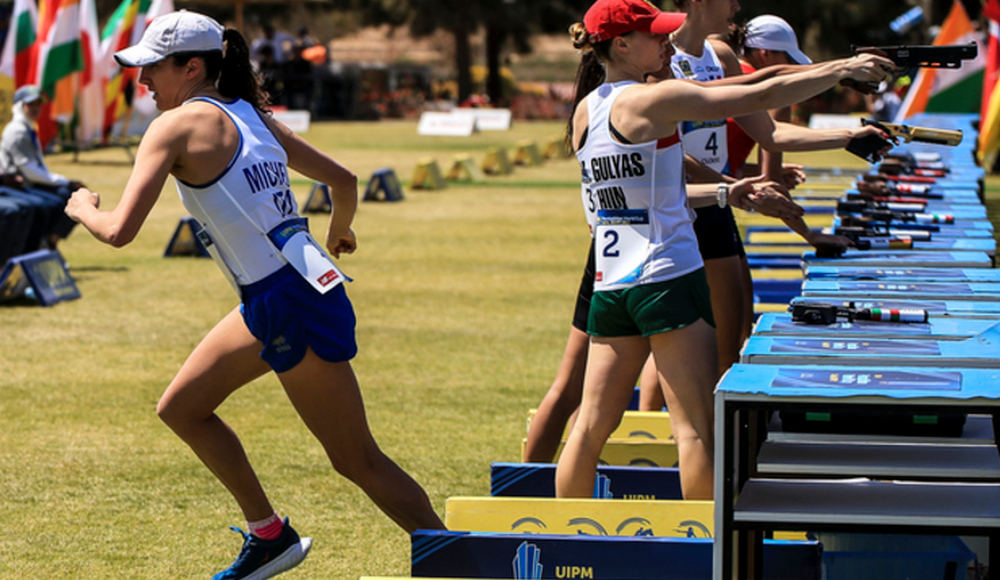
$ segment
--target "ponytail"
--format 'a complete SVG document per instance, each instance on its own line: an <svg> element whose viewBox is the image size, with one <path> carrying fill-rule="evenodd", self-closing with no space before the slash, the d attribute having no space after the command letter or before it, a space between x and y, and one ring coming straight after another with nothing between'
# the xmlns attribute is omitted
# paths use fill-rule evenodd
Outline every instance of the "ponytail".
<svg viewBox="0 0 1000 580"><path fill-rule="evenodd" d="M220 94L229 99L239 98L250 103L262 113L270 114L270 97L262 87L262 80L258 72L254 70L250 62L249 49L243 37L237 30L229 28L223 34L224 51L192 52L175 53L171 56L176 66L182 66L195 57L203 59L207 79L215 83Z"/></svg>
<svg viewBox="0 0 1000 580"><path fill-rule="evenodd" d="M572 152L573 120L577 107L582 100L605 81L606 73L602 60L608 60L610 56L611 39L594 44L582 23L574 23L569 30L572 37L574 47L582 52L581 62L576 73L574 102L571 109L566 131L566 144Z"/></svg>
<svg viewBox="0 0 1000 580"><path fill-rule="evenodd" d="M268 94L262 87L262 80L258 72L254 70L250 60L250 51L243 36L235 29L227 28L223 34L224 54L218 74L218 91L227 98L239 98L252 104L256 108L263 112L269 112L270 98Z"/></svg>
<svg viewBox="0 0 1000 580"><path fill-rule="evenodd" d="M738 25L730 22L728 35L724 39L734 51L738 55L742 56L744 54L745 44L747 34L745 26Z"/></svg>

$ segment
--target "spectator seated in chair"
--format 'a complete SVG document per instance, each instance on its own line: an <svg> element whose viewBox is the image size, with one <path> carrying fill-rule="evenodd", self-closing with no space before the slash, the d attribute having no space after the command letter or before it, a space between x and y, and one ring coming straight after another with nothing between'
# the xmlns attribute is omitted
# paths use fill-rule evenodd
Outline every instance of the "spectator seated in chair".
<svg viewBox="0 0 1000 580"><path fill-rule="evenodd" d="M63 212L67 200L73 191L81 187L82 183L52 172L47 167L37 133L34 127L41 114L44 95L36 85L25 85L15 91L12 111L13 117L4 129L0 138L0 169L5 177L3 190L8 196L26 199L43 209L49 218L49 227L40 243L53 249L60 239L65 239L75 224Z"/></svg>

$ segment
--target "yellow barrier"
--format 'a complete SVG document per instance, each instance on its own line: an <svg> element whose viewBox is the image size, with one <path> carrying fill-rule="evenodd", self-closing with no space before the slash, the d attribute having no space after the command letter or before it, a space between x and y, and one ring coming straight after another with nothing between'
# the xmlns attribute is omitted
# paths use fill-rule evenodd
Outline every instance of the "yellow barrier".
<svg viewBox="0 0 1000 580"><path fill-rule="evenodd" d="M575 499L478 497L454 497L447 499L445 525L449 530L466 531L617 536L649 535L653 536L711 538L714 520L714 503L710 501Z"/></svg>
<svg viewBox="0 0 1000 580"><path fill-rule="evenodd" d="M515 152L513 162L516 165L537 166L543 164L543 159L536 142L532 141L523 141L518 143Z"/></svg>
<svg viewBox="0 0 1000 580"><path fill-rule="evenodd" d="M507 175L513 172L513 167L507 154L506 149L497 147L488 149L482 165L482 169L483 173L491 175Z"/></svg>
<svg viewBox="0 0 1000 580"><path fill-rule="evenodd" d="M748 233L744 241L747 244L775 244L798 245L808 245L804 238L795 232L789 231L753 231Z"/></svg>
<svg viewBox="0 0 1000 580"><path fill-rule="evenodd" d="M764 303L754 303L754 314L773 313L783 313L788 311L788 304Z"/></svg>
<svg viewBox="0 0 1000 580"><path fill-rule="evenodd" d="M436 160L432 158L426 158L419 161L415 169L411 182L410 187L414 189L420 189L437 190L446 188L446 183L442 176L439 166Z"/></svg>
<svg viewBox="0 0 1000 580"><path fill-rule="evenodd" d="M751 269L751 275L754 280L800 280L804 279L804 275L801 269L793 268L758 268L756 269Z"/></svg>
<svg viewBox="0 0 1000 580"><path fill-rule="evenodd" d="M669 413L660 411L626 411L618 428L611 434L610 439L629 439L650 440L673 441L672 431L669 417ZM531 422L537 413L537 409L530 409L528 415L527 421L529 428ZM568 434L568 426L564 433L564 439Z"/></svg>
<svg viewBox="0 0 1000 580"><path fill-rule="evenodd" d="M668 441L636 439L609 439L606 443L599 458L600 464L615 466L660 467L677 467L678 459L678 452L674 441ZM521 447L521 455L523 459L527 440L522 438ZM565 441L562 441L558 448L556 458L561 454Z"/></svg>
<svg viewBox="0 0 1000 580"><path fill-rule="evenodd" d="M471 155L466 154L455 156L453 163L446 177L447 180L456 181L462 180L467 181L482 181L484 178L484 174L475 163Z"/></svg>
<svg viewBox="0 0 1000 580"><path fill-rule="evenodd" d="M545 159L566 159L572 156L572 151L566 146L565 138L561 137L549 140L546 145L543 155Z"/></svg>
<svg viewBox="0 0 1000 580"><path fill-rule="evenodd" d="M733 208L734 215L741 233L745 238L747 226L779 226L786 227L783 221L779 219L768 217L758 213L752 213ZM814 214L805 214L803 218L807 226L811 228L816 229L832 226L834 217L833 213L828 214L822 213L816 213Z"/></svg>
<svg viewBox="0 0 1000 580"><path fill-rule="evenodd" d="M778 256L791 255L800 256L812 248L807 245L749 245L744 247L748 256Z"/></svg>

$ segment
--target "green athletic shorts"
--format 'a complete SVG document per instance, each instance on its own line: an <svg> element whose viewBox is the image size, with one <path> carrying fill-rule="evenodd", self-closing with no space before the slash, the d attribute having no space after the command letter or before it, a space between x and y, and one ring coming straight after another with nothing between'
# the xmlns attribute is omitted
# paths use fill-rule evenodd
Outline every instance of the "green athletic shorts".
<svg viewBox="0 0 1000 580"><path fill-rule="evenodd" d="M616 337L641 335L645 337L691 325L699 319L705 319L710 325L715 326L710 299L710 293L704 267L693 272L669 281L640 285L618 290L595 292L591 303L588 321L588 334L601 337Z"/></svg>

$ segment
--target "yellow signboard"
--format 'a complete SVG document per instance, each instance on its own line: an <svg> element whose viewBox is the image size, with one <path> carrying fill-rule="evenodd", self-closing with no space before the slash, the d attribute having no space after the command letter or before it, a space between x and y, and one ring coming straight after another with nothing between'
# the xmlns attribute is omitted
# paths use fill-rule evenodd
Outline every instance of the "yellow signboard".
<svg viewBox="0 0 1000 580"><path fill-rule="evenodd" d="M643 536L711 538L713 529L714 505L712 501L575 499L477 497L453 497L446 501L446 526L449 530L460 531L616 536Z"/></svg>

